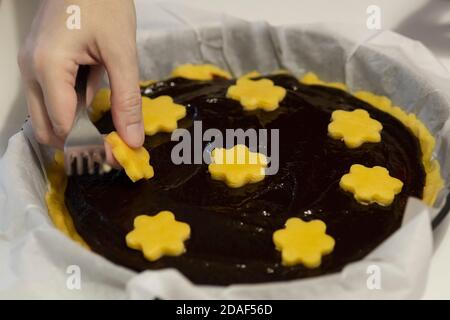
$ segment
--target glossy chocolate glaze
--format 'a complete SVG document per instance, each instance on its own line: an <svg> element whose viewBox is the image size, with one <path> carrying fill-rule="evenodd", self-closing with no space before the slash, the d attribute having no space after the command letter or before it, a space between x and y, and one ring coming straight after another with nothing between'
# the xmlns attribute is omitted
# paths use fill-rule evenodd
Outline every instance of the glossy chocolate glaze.
<svg viewBox="0 0 450 320"><path fill-rule="evenodd" d="M289 75L275 75L268 77L289 91L275 112L245 112L238 102L225 98L227 87L234 82L218 78L212 81L194 81L176 78L156 83L142 90L145 96L169 95L188 108L188 116L179 122L180 126L193 131L192 120L202 120L203 129L216 128L223 130L227 128L276 128L280 130L280 169L277 175L267 177L262 182L237 189L228 188L223 182L213 181L208 174L207 165L173 165L170 159L171 148L177 143L170 141L170 134L162 133L146 138L145 146L150 152L155 175L151 180L132 183L123 171L115 171L103 176L70 177L66 191L66 203L79 233L94 251L117 263L136 270L176 268L195 283L224 285L235 283L253 283L285 280L315 276L338 271L348 263L362 258L395 231L400 225L408 196L421 197L425 178L418 141L399 121L341 90L319 86L305 86ZM189 223L191 227L191 237L186 243L186 253L177 257L164 257L154 263L145 260L140 251L129 249L125 243L125 236L132 228L134 216L144 214L153 215L162 210L169 210L175 213L177 220ZM305 220L320 219L326 223L328 232L336 241L335 250L323 258L321 266L315 269L308 269L302 266L282 267L280 253L273 248L272 235L275 230L282 228L289 217L298 217ZM391 175L404 182L402 192L396 196L392 205L385 207L376 204L363 205L356 202L352 195L340 189L339 182L342 175L348 172L351 165L357 163L369 166L377 165L386 167ZM383 124L381 143L367 143L356 149L347 149L343 142L331 139L326 133L332 111L339 109L351 110L362 107ZM107 114L96 124L104 134L113 130L111 115Z"/></svg>

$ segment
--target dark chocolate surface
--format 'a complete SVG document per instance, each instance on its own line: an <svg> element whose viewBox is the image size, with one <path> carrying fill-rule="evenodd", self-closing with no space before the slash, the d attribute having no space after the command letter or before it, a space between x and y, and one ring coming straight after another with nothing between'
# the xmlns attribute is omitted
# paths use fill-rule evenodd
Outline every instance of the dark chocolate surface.
<svg viewBox="0 0 450 320"><path fill-rule="evenodd" d="M276 128L280 130L280 168L278 174L266 177L262 182L236 189L228 188L223 182L211 180L206 164L174 165L170 157L172 147L178 142L170 142L170 134L162 133L145 138L145 146L149 151L155 175L151 180L132 183L123 171L115 171L103 176L70 177L66 191L66 203L78 232L94 251L117 263L136 270L176 268L192 281L199 284L257 283L309 277L339 271L348 263L362 258L395 231L400 225L408 196L421 197L425 178L418 141L399 121L364 102L340 90L321 86L305 86L289 75L275 75L267 77L287 89L287 94L277 110L270 112L245 112L238 102L225 98L227 87L234 82L218 79L211 81L194 81L177 78L156 83L142 90L145 96L169 95L188 108L188 116L179 122L179 126L193 131L193 120L202 120L203 129L217 128L223 131L227 128ZM321 266L315 269L308 269L302 266L282 267L280 253L273 248L272 235L275 230L282 228L289 217L298 217L304 220L321 219L327 224L327 231L336 241L334 252L323 257ZM186 242L186 253L177 257L164 257L154 263L144 260L142 252L127 248L124 237L132 229L134 217L142 214L153 215L163 210L173 211L177 220L189 223L192 237ZM351 194L339 189L339 179L350 170L351 164L362 164L369 167L377 165L386 167L392 175L404 183L402 191L390 206L384 207L376 204L364 205L357 203ZM383 124L381 143L366 143L355 149L348 149L343 142L328 138L327 129L332 111L338 109L351 110L362 107ZM114 130L109 112L96 124L104 134Z"/></svg>

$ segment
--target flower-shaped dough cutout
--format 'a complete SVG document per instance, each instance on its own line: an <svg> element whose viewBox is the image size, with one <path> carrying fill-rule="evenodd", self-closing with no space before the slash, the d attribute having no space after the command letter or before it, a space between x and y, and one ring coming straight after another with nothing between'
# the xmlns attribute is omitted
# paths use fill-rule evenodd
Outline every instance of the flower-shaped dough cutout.
<svg viewBox="0 0 450 320"><path fill-rule="evenodd" d="M344 190L353 193L356 200L363 204L377 203L383 206L388 206L393 202L395 195L401 192L403 184L400 180L389 175L389 171L385 167L375 166L371 168L358 164L352 165L348 174L343 175L340 181L340 187Z"/></svg>
<svg viewBox="0 0 450 320"><path fill-rule="evenodd" d="M134 220L134 229L126 235L126 243L129 248L142 251L145 258L150 261L154 261L164 256L178 256L185 252L184 242L190 237L190 226L186 223L176 221L173 213L169 211L160 211L156 216L139 215Z"/></svg>
<svg viewBox="0 0 450 320"><path fill-rule="evenodd" d="M220 77L228 79L232 77L230 73L218 67L211 64L205 64L197 65L189 64L185 64L179 66L172 71L171 76L174 77L178 77L185 78L193 80L212 80L216 77Z"/></svg>
<svg viewBox="0 0 450 320"><path fill-rule="evenodd" d="M298 264L302 264L308 268L315 268L321 265L322 256L332 252L335 245L335 240L330 236L326 234L326 226L324 222L320 220L314 220L306 222L298 218L289 218L285 224L285 228L275 231L273 235L273 241L277 250L281 251L282 263L285 266L293 266Z"/></svg>
<svg viewBox="0 0 450 320"><path fill-rule="evenodd" d="M146 97L142 97L142 108L144 127L145 133L148 135L152 135L158 132L171 132L177 129L177 121L185 117L186 115L186 108L182 105L174 103L172 98L168 96L161 96L154 99Z"/></svg>
<svg viewBox="0 0 450 320"><path fill-rule="evenodd" d="M236 84L229 87L227 91L227 97L239 101L245 110L249 111L258 109L262 109L266 111L272 111L278 108L280 103L284 98L287 90L282 87L274 85L272 81L268 79L253 80L246 78L241 78L237 80Z"/></svg>
<svg viewBox="0 0 450 320"><path fill-rule="evenodd" d="M106 88L100 88L96 93L90 107L89 113L91 121L95 122L101 119L103 115L111 109L111 101L110 103L111 95L111 90Z"/></svg>
<svg viewBox="0 0 450 320"><path fill-rule="evenodd" d="M361 146L365 142L381 142L381 137L380 133L383 127L379 121L372 119L367 111L362 109L356 109L352 111L337 110L332 113L331 121L328 127L328 135L334 139L343 140L347 148L356 148Z"/></svg>
<svg viewBox="0 0 450 320"><path fill-rule="evenodd" d="M124 169L128 177L134 182L135 182L141 179L149 179L153 177L154 173L153 168L149 163L150 159L150 155L146 149L142 147L138 148L130 148L120 137L116 132L112 132L106 136L106 142L111 146L113 154L115 158Z"/></svg>
<svg viewBox="0 0 450 320"><path fill-rule="evenodd" d="M260 153L250 151L246 145L239 144L229 149L221 148L217 148L212 151L211 156L212 163L208 165L208 170L214 180L224 181L228 187L234 188L238 188L250 183L254 183L262 181L265 177L265 169L267 166L267 160L266 156Z"/></svg>

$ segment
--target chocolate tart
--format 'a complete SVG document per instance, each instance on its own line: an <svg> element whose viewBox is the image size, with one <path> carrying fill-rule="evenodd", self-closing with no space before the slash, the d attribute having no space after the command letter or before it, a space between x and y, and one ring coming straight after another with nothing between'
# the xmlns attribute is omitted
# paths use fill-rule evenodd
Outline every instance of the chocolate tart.
<svg viewBox="0 0 450 320"><path fill-rule="evenodd" d="M177 142L171 141L169 132L146 137L144 146L150 153L155 175L152 179L132 183L124 171L113 171L102 176L75 176L68 178L64 199L66 207L65 218L73 225L72 232L80 236L93 251L116 263L137 271L175 268L196 284L226 285L237 283L257 283L306 278L339 271L350 262L360 260L400 227L408 197L423 198L429 175L421 143L412 130L397 117L340 89L321 84L305 84L289 74L275 74L264 77L285 88L287 92L278 109L272 112L258 111L244 111L238 101L226 98L227 88L236 81L218 77L208 81L203 81L174 78L149 84L142 88L142 94L151 98L167 95L187 108L187 116L178 123L180 127L193 132L193 121L202 120L203 129L216 128L222 131L229 128L279 129L279 172L275 175L267 176L263 181L238 188L228 188L224 183L210 179L207 164L172 164L170 151ZM178 220L188 223L193 231L186 243L186 253L176 257L165 257L153 262L146 260L140 251L132 250L125 244L125 236L133 227L134 217L144 214L154 214L164 210L175 212ZM336 245L332 253L323 257L321 265L312 269L299 265L287 267L281 264L280 252L275 250L272 238L274 231L282 229L287 219L297 217L305 221L320 219L326 223L327 233L335 239ZM404 187L389 206L359 203L339 186L339 180L355 162L369 167L382 166L388 169L390 175L402 181ZM341 141L330 138L327 130L333 110L366 110L372 118L382 123L381 141L377 143L365 143L357 149L350 149ZM111 115L108 111L96 124L100 131L106 134L114 130Z"/></svg>

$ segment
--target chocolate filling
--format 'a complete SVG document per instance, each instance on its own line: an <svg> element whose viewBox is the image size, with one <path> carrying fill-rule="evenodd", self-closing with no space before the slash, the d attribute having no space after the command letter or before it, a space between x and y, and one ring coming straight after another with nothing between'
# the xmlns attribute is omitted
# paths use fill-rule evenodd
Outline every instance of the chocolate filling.
<svg viewBox="0 0 450 320"><path fill-rule="evenodd" d="M152 98L168 94L177 103L187 106L188 114L178 125L193 132L193 120L202 120L203 129L216 128L223 131L228 128L280 129L280 168L276 175L268 176L261 182L236 189L228 188L223 182L211 180L206 164L174 165L171 160L171 149L177 142L171 142L169 132L146 137L145 148L149 150L155 175L151 180L132 183L123 171L114 171L103 176L74 176L69 179L66 191L66 203L78 232L94 251L116 263L138 271L149 269L176 268L194 283L224 285L235 283L254 283L305 278L339 271L348 263L362 258L389 236L400 226L408 196L421 197L425 178L418 140L400 121L341 90L320 86L306 86L290 75L268 75L274 83L287 89L287 95L274 112L245 112L239 102L225 98L227 89L235 80L215 79L211 81L196 81L177 78L155 83L142 90L143 94ZM337 241L333 253L323 257L321 266L315 269L308 269L302 266L286 267L281 265L280 252L276 251L272 239L273 232L283 227L289 217L298 217L304 220L321 219L327 224L327 233ZM133 229L133 219L140 214L153 215L163 210L173 211L177 220L188 223L191 228L191 237L186 243L186 253L177 257L164 257L154 263L144 260L142 252L126 247L125 235ZM363 205L355 201L352 194L343 191L339 186L340 177L347 173L352 164L362 164L369 167L376 165L386 167L391 175L405 184L390 206L384 207L377 204ZM370 116L383 124L381 143L366 143L355 149L348 149L343 142L329 138L327 130L332 112L337 109L352 110L357 108L368 110ZM103 134L114 130L109 112L96 124Z"/></svg>

